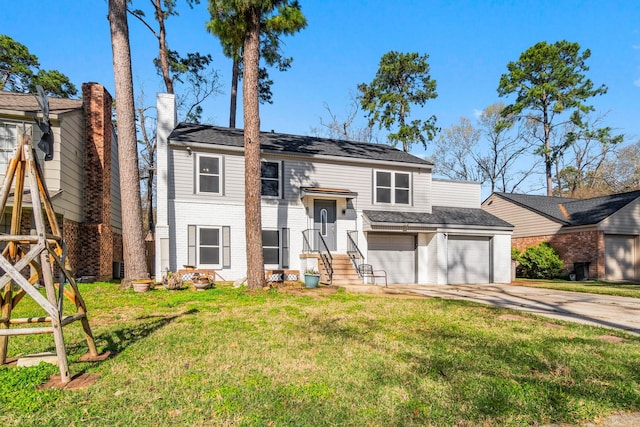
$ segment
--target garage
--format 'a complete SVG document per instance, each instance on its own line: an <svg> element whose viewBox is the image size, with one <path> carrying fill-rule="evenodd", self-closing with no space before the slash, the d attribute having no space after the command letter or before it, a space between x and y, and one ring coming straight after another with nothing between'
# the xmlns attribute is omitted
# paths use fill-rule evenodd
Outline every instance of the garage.
<svg viewBox="0 0 640 427"><path fill-rule="evenodd" d="M367 262L372 265L374 270L384 269L387 274L388 283L416 283L416 236L403 234L369 234L367 238L368 242L368 251Z"/></svg>
<svg viewBox="0 0 640 427"><path fill-rule="evenodd" d="M464 236L457 236L449 235L447 249L447 284L491 283L491 261L490 238L486 237Z"/></svg>
<svg viewBox="0 0 640 427"><path fill-rule="evenodd" d="M635 261L636 257L635 250L635 236L621 235L605 235L605 279L615 281L619 280L624 281L628 280L632 281L636 279L635 270Z"/></svg>

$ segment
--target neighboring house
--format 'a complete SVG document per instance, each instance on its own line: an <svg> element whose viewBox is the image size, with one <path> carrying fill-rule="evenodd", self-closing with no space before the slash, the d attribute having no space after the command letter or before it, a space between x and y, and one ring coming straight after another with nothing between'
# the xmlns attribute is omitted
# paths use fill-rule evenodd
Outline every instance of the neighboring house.
<svg viewBox="0 0 640 427"><path fill-rule="evenodd" d="M494 193L482 203L482 207L488 212L514 225L512 243L513 247L522 250L545 241L550 243L559 253L567 270L575 272L579 278L634 281L640 280L640 265L638 257L638 246L640 242L640 191L635 191L587 199L578 199L532 195L500 193Z"/></svg>
<svg viewBox="0 0 640 427"><path fill-rule="evenodd" d="M263 131L260 138L262 157L262 218L265 270L303 270L315 261L326 276L329 269L315 251L330 252L333 263L351 258L355 264L365 263L386 271L389 283L481 283L510 281L510 247L512 226L480 209L480 188L479 184L432 180L432 163L388 146ZM161 93L158 97L158 198L156 236L156 278L189 264L204 269L215 269L225 280L237 280L246 276L243 130L183 123L175 127L174 97ZM333 284L351 281L344 269L354 268L342 265L334 268Z"/></svg>
<svg viewBox="0 0 640 427"><path fill-rule="evenodd" d="M67 245L68 257L76 276L92 276L100 280L113 278L114 265L122 267L122 243L121 216L117 142L112 125L112 98L102 85L94 83L87 83L82 86L83 100L49 98L49 115L54 138L54 153L52 161L44 161L44 154L36 147L36 152L43 168L45 180L62 233ZM34 119L43 117L33 94L0 92L0 178L4 179L8 161L14 154L19 130L25 129L31 134L35 147L42 136ZM26 233L34 229L29 196L24 201L22 224ZM7 203L8 208L0 219L0 232L10 232L12 196Z"/></svg>

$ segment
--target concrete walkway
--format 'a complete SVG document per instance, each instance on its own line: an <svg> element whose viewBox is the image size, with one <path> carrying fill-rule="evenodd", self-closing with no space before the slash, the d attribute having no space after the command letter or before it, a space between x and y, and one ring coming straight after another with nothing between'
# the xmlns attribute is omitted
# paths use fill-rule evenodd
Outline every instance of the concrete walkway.
<svg viewBox="0 0 640 427"><path fill-rule="evenodd" d="M505 284L488 284L485 285L390 285L386 292L404 292L431 297L466 300L532 313L552 318L621 330L640 336L640 299L635 298L599 295L593 294L563 291Z"/></svg>

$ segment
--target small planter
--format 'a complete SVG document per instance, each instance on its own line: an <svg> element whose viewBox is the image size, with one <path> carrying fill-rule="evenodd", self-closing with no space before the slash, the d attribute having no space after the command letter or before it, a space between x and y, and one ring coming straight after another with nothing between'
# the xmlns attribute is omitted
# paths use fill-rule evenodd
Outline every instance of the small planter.
<svg viewBox="0 0 640 427"><path fill-rule="evenodd" d="M133 280L132 283L132 287L135 292L146 292L150 290L151 288L152 281L149 279L141 279L137 280Z"/></svg>
<svg viewBox="0 0 640 427"><path fill-rule="evenodd" d="M320 275L318 274L311 274L305 273L304 277L305 287L308 288L317 288L317 287L319 283Z"/></svg>
<svg viewBox="0 0 640 427"><path fill-rule="evenodd" d="M199 290L204 290L209 289L212 285L208 277L195 277L192 282L195 289L201 291Z"/></svg>

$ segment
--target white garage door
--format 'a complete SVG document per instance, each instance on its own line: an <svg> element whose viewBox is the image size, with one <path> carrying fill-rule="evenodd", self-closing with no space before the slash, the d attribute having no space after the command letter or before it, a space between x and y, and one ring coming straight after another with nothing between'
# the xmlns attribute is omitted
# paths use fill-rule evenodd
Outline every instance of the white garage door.
<svg viewBox="0 0 640 427"><path fill-rule="evenodd" d="M635 280L635 237L622 235L605 235L605 276L607 280Z"/></svg>
<svg viewBox="0 0 640 427"><path fill-rule="evenodd" d="M448 284L486 283L490 283L490 274L491 270L490 257L490 237L453 236L449 235L448 239L447 254L448 261L447 280Z"/></svg>
<svg viewBox="0 0 640 427"><path fill-rule="evenodd" d="M388 283L416 283L415 252L415 235L393 234L369 234L367 239L368 241L368 253L367 262L372 265L374 270L382 269L387 272Z"/></svg>

